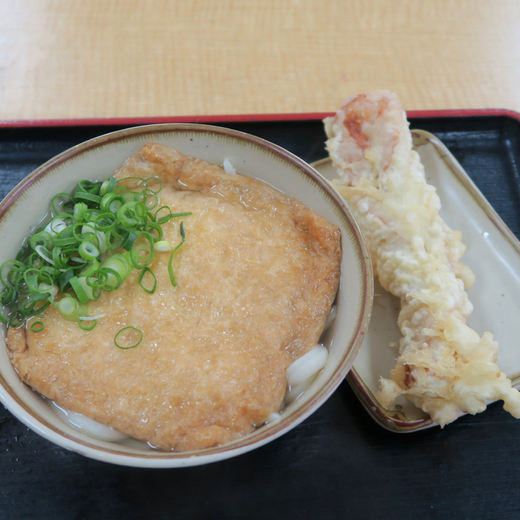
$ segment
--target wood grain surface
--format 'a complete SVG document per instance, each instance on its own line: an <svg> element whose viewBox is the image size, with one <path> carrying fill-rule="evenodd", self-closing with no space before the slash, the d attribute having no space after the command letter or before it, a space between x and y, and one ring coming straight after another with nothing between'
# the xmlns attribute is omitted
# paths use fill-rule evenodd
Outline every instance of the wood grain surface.
<svg viewBox="0 0 520 520"><path fill-rule="evenodd" d="M315 112L332 111L349 95L368 89L385 88L397 91L407 109L486 108L520 109L520 2L514 0L237 0L0 0L0 119L14 119Z"/></svg>

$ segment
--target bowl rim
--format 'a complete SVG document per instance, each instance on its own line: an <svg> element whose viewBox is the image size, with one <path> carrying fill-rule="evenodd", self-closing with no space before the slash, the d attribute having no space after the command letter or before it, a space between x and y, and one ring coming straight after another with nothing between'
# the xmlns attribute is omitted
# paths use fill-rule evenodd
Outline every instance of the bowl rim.
<svg viewBox="0 0 520 520"><path fill-rule="evenodd" d="M102 146L133 139L141 139L148 134L186 133L215 134L238 141L250 143L283 159L317 184L336 205L350 226L357 256L362 268L362 288L361 307L355 333L340 362L331 376L314 396L301 408L292 412L290 421L283 418L262 435L258 435L248 442L254 432L224 445L190 452L172 452L160 451L140 454L126 453L93 445L56 428L24 403L0 373L0 400L15 417L48 440L64 448L97 460L126 466L163 468L193 466L219 461L253 450L279 437L295 427L318 409L333 393L348 373L365 337L371 314L374 287L372 266L368 248L362 232L346 202L331 184L313 167L291 152L267 140L237 130L210 125L190 123L166 123L140 126L119 130L98 136L74 146L53 157L38 167L15 186L0 203L0 220L2 220L23 193L50 171L73 158Z"/></svg>

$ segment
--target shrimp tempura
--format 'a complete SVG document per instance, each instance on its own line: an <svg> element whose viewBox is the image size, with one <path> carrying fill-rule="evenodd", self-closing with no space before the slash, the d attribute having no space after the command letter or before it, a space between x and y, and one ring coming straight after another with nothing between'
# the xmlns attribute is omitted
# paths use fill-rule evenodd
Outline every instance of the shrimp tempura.
<svg viewBox="0 0 520 520"><path fill-rule="evenodd" d="M431 416L433 420L442 426L453 421L463 412L474 414L485 410L487 401L502 399L506 410L520 419L520 394L496 365L498 345L489 331L481 337L464 322L473 309L465 290L475 281L472 271L460 262L465 249L460 232L451 230L439 215L440 203L434 187L427 184L419 156L412 148L412 139L405 113L396 95L388 91L375 91L357 95L347 100L336 116L325 120L328 150L341 178L333 183L350 205L368 242L374 270L384 288L401 299L401 308L398 323L403 336L400 342L397 364L391 375L392 380L382 379L377 398L387 408L398 396L403 395Z"/></svg>

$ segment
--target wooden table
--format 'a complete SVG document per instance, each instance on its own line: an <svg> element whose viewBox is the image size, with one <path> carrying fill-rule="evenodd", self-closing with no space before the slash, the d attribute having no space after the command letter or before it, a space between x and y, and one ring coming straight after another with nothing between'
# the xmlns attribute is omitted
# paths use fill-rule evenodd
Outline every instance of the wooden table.
<svg viewBox="0 0 520 520"><path fill-rule="evenodd" d="M386 88L396 91L407 109L494 108L520 109L520 5L517 0L309 0L147 0L0 0L0 120L148 116L322 112L335 110L347 96L367 89Z"/></svg>

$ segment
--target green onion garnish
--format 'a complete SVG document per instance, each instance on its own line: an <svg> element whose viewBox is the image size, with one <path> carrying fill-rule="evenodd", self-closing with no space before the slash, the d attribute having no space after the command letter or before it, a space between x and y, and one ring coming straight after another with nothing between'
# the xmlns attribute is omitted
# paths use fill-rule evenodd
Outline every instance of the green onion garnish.
<svg viewBox="0 0 520 520"><path fill-rule="evenodd" d="M98 248L90 242L84 241L80 245L78 249L78 253L83 259L91 262L97 259L100 253Z"/></svg>
<svg viewBox="0 0 520 520"><path fill-rule="evenodd" d="M159 224L163 224L173 218L192 215L192 213L190 212L176 213L172 213L170 206L162 206L156 211L155 215L155 219Z"/></svg>
<svg viewBox="0 0 520 520"><path fill-rule="evenodd" d="M131 260L135 268L141 269L147 266L153 262L155 254L154 240L150 234L146 232L141 232L137 238L130 252L131 254Z"/></svg>
<svg viewBox="0 0 520 520"><path fill-rule="evenodd" d="M70 194L64 193L57 193L51 200L51 210L53 215L60 215L58 214L73 212L73 200Z"/></svg>
<svg viewBox="0 0 520 520"><path fill-rule="evenodd" d="M25 322L26 317L23 316L21 312L17 311L12 311L9 317L9 321L8 323L10 327L17 328L24 324Z"/></svg>
<svg viewBox="0 0 520 520"><path fill-rule="evenodd" d="M87 206L89 202L91 202L99 204L101 201L101 197L88 192L77 192L74 197L75 202L76 201L87 201Z"/></svg>
<svg viewBox="0 0 520 520"><path fill-rule="evenodd" d="M180 227L180 231L182 239L180 243L174 248L170 256L168 263L168 271L171 283L175 287L177 286L177 282L176 282L173 270L173 258L177 250L182 246L185 241L185 233L183 225L183 222L181 222Z"/></svg>
<svg viewBox="0 0 520 520"><path fill-rule="evenodd" d="M29 241L30 247L34 250L37 245L41 245L48 249L52 247L52 241L53 237L49 232L45 231L40 232L35 234L31 237Z"/></svg>
<svg viewBox="0 0 520 520"><path fill-rule="evenodd" d="M68 288L70 279L75 276L73 267L70 267L61 274L58 279L61 291L63 292Z"/></svg>
<svg viewBox="0 0 520 520"><path fill-rule="evenodd" d="M153 294L156 292L157 286L157 279L155 275L152 270L148 267L144 267L146 268L143 268L138 278L138 282L141 287L145 292L149 294ZM143 284L143 280L146 275L148 275L148 279L151 275L153 281L153 285L151 289L145 286L146 280Z"/></svg>
<svg viewBox="0 0 520 520"><path fill-rule="evenodd" d="M72 321L76 321L77 317L81 314L85 314L84 309L78 301L74 298L70 296L66 296L58 302L55 306L64 318Z"/></svg>
<svg viewBox="0 0 520 520"><path fill-rule="evenodd" d="M9 316L8 311L5 306L2 306L2 308L0 308L0 322L4 324L8 324L9 322Z"/></svg>
<svg viewBox="0 0 520 520"><path fill-rule="evenodd" d="M74 218L77 222L81 222L85 216L86 213L88 209L88 206L84 203L79 202L74 205L74 210L73 212Z"/></svg>
<svg viewBox="0 0 520 520"><path fill-rule="evenodd" d="M101 316L88 317L87 302L100 298L102 293L117 290L134 269L139 269L138 283L148 294L155 294L158 280L150 267L156 252L172 252L167 265L172 286L177 286L173 272L173 256L185 241L184 225L180 225L181 242L174 248L170 242L164 240L162 226L174 218L191 215L191 212L173 213L169 206L159 207L158 195L162 188L160 179L153 177L143 179L136 177L121 179L111 177L103 182L84 180L79 182L72 194L59 193L52 198L50 204L51 221L39 228L24 242L15 259L6 261L0 267L0 322L16 327L23 325L30 318L41 315L51 303L68 320L77 322L83 330L92 330ZM129 326L118 332L115 339L117 347L125 349L137 346L142 338L142 332ZM44 329L44 321L38 320L30 325L31 332L39 332Z"/></svg>
<svg viewBox="0 0 520 520"><path fill-rule="evenodd" d="M149 177L151 178L147 178L143 181L146 187L146 190L151 192L155 194L158 194L162 189L162 184L161 180L157 177Z"/></svg>
<svg viewBox="0 0 520 520"><path fill-rule="evenodd" d="M156 251L161 252L166 252L170 251L174 248L173 247L171 243L165 240L161 240L157 242L156 241L155 247Z"/></svg>
<svg viewBox="0 0 520 520"><path fill-rule="evenodd" d="M87 319L83 319L79 318L78 321L78 325L82 330L86 331L90 331L94 329L97 325L97 320L91 318Z"/></svg>
<svg viewBox="0 0 520 520"><path fill-rule="evenodd" d="M88 302L91 298L88 294L80 280L77 276L75 276L69 280L69 282L77 297L80 302L84 304Z"/></svg>
<svg viewBox="0 0 520 520"><path fill-rule="evenodd" d="M103 195L112 191L113 191L116 185L117 181L115 177L110 177L110 178L103 182L100 188L100 194Z"/></svg>
<svg viewBox="0 0 520 520"><path fill-rule="evenodd" d="M114 342L117 347L124 350L137 347L141 343L142 339L142 331L132 326L127 326L118 331L114 339Z"/></svg>
<svg viewBox="0 0 520 520"><path fill-rule="evenodd" d="M31 324L31 331L35 333L38 333L44 330L45 326L43 322L41 321L36 321Z"/></svg>

